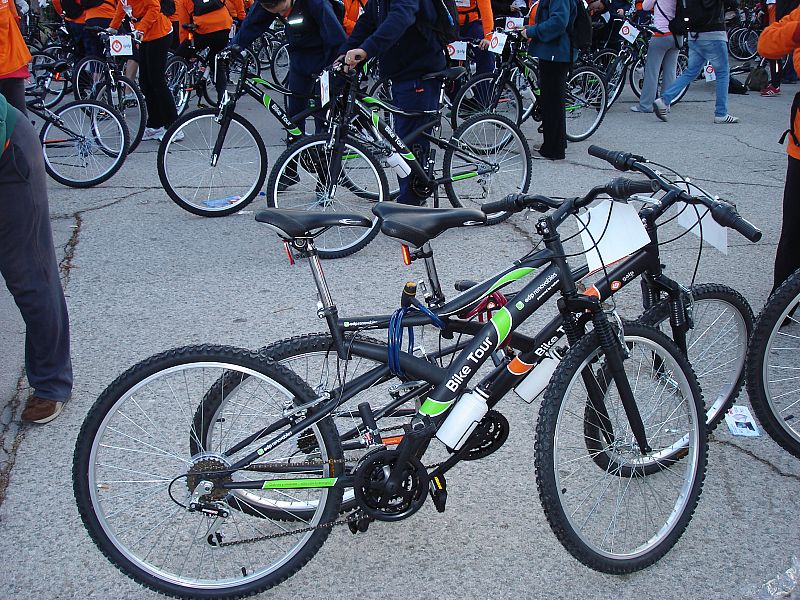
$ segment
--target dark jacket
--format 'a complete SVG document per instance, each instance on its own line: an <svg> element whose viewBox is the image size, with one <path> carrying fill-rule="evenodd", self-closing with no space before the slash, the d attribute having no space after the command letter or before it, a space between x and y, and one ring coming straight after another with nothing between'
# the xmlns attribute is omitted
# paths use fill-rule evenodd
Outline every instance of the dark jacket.
<svg viewBox="0 0 800 600"><path fill-rule="evenodd" d="M346 39L346 35L342 25L335 14L329 0L296 0L286 20L286 38L290 49L320 54L321 64L328 65L336 58L337 52ZM268 11L257 2L250 9L233 42L243 48L249 47L257 37L267 30L278 16Z"/></svg>
<svg viewBox="0 0 800 600"><path fill-rule="evenodd" d="M576 16L576 0L540 0L534 25L527 27L526 32L531 41L528 48L529 54L544 60L559 62L571 62L575 57L575 50L570 57L571 45L567 31L571 28Z"/></svg>
<svg viewBox="0 0 800 600"><path fill-rule="evenodd" d="M445 51L436 39L424 26L434 21L434 9L430 0L369 0L344 47L344 51L361 47L366 52L368 57L378 57L381 74L395 81L407 81L416 79L425 74L441 70L446 67Z"/></svg>
<svg viewBox="0 0 800 600"><path fill-rule="evenodd" d="M724 31L726 30L725 21L725 2L722 0L703 0L703 5L707 7L714 13L714 17L705 25L691 30L689 34L690 38L695 37L693 34L703 32Z"/></svg>

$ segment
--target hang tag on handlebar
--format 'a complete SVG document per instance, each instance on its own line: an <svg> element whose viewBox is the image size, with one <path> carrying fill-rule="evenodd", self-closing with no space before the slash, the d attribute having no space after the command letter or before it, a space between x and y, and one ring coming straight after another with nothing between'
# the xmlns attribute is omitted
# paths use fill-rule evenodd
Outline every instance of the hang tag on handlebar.
<svg viewBox="0 0 800 600"><path fill-rule="evenodd" d="M324 70L319 77L321 98L321 107L325 107L330 101L330 81L329 72L326 70Z"/></svg>
<svg viewBox="0 0 800 600"><path fill-rule="evenodd" d="M456 41L449 43L447 48L450 59L458 61L467 59L467 42L463 41Z"/></svg>
<svg viewBox="0 0 800 600"><path fill-rule="evenodd" d="M133 52L133 48L132 37L129 35L114 35L109 37L109 42L110 54L113 56L132 56Z"/></svg>
<svg viewBox="0 0 800 600"><path fill-rule="evenodd" d="M506 34L499 32L493 32L490 40L489 47L489 51L498 54L502 54L507 38Z"/></svg>
<svg viewBox="0 0 800 600"><path fill-rule="evenodd" d="M578 215L577 218L581 224L581 238L590 272L598 271L626 257L648 244L650 240L636 209L630 204L606 200Z"/></svg>
<svg viewBox="0 0 800 600"><path fill-rule="evenodd" d="M694 206L689 205L680 213L677 219L677 224L686 229L699 238L701 236L700 223L702 224L702 239L725 255L728 255L727 237L728 233L728 229L718 224L704 206L697 206L697 213ZM698 215L703 215L702 219L698 222Z"/></svg>
<svg viewBox="0 0 800 600"><path fill-rule="evenodd" d="M640 31L628 21L626 20L622 25L619 32L620 36L630 43L634 43L640 33Z"/></svg>
<svg viewBox="0 0 800 600"><path fill-rule="evenodd" d="M507 30L511 30L520 29L524 28L524 17L507 17L506 20L505 27Z"/></svg>

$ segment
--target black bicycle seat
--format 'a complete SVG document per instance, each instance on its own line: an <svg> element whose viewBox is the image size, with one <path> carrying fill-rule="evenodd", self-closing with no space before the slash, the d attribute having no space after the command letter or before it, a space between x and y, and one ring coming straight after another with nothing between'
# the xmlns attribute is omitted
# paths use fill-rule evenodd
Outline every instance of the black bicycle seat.
<svg viewBox="0 0 800 600"><path fill-rule="evenodd" d="M347 226L372 227L372 220L362 215L354 213L332 212L316 212L293 209L284 209L270 208L256 213L255 220L269 226L282 238L286 240L311 237L325 229L336 226Z"/></svg>
<svg viewBox="0 0 800 600"><path fill-rule="evenodd" d="M457 78L465 73L464 67L457 66L424 75L420 80L429 80L433 79L452 80Z"/></svg>
<svg viewBox="0 0 800 600"><path fill-rule="evenodd" d="M410 243L417 248L451 228L469 226L487 223L487 217L483 212L477 209L457 208L448 209L420 207L384 202L376 204L371 211L381 219L381 231L386 235Z"/></svg>

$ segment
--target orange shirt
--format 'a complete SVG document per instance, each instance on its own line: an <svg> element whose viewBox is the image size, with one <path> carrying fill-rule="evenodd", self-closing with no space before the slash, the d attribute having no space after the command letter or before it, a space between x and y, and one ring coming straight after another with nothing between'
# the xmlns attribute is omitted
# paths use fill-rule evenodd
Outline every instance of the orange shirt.
<svg viewBox="0 0 800 600"><path fill-rule="evenodd" d="M363 7L366 3L366 0L362 4L362 0L344 0L345 11L343 25L348 36L351 34L356 22L363 11Z"/></svg>
<svg viewBox="0 0 800 600"><path fill-rule="evenodd" d="M84 18L87 19L99 18L112 19L114 18L118 3L116 0L104 0L99 6L92 8L87 8L84 12Z"/></svg>
<svg viewBox="0 0 800 600"><path fill-rule="evenodd" d="M236 18L241 21L245 18L246 14L244 5L243 0L225 0L225 5L228 11L232 18Z"/></svg>
<svg viewBox="0 0 800 600"><path fill-rule="evenodd" d="M57 14L62 16L67 21L76 23L81 24L85 23L85 11L78 17L74 19L69 18L63 15L63 9L60 0L52 0L52 2L54 9ZM80 2L77 3L80 4Z"/></svg>
<svg viewBox="0 0 800 600"><path fill-rule="evenodd" d="M169 18L161 13L160 0L121 0L117 5L116 12L110 26L115 29L119 28L125 15L123 2L131 7L133 17L136 21L133 25L136 30L142 32L143 36L142 41L146 42L158 39L172 33L172 26Z"/></svg>
<svg viewBox="0 0 800 600"><path fill-rule="evenodd" d="M31 56L18 25L19 17L13 0L0 0L0 78L15 72L26 66L30 60Z"/></svg>
<svg viewBox="0 0 800 600"><path fill-rule="evenodd" d="M488 37L494 28L494 19L490 0L456 0L456 3L459 15L459 24L462 26L470 22L481 19L485 36ZM468 2L469 6L460 6Z"/></svg>
<svg viewBox="0 0 800 600"><path fill-rule="evenodd" d="M194 5L193 0L176 0L177 13L179 17L179 21L181 25L179 32L181 42L185 41L189 36L189 32L181 26L192 22L197 26L196 33L203 34L207 34L223 30L229 30L232 25L232 18L227 8L223 7L200 16L194 16Z"/></svg>
<svg viewBox="0 0 800 600"><path fill-rule="evenodd" d="M796 71L800 73L800 53L795 49L800 48L800 6L780 20L764 29L759 37L758 46L758 53L768 59L779 59L793 51L793 61ZM800 147L794 141L792 136L788 135L788 145L787 152L791 157L800 160ZM798 111L793 124L793 130L800 140L800 111Z"/></svg>

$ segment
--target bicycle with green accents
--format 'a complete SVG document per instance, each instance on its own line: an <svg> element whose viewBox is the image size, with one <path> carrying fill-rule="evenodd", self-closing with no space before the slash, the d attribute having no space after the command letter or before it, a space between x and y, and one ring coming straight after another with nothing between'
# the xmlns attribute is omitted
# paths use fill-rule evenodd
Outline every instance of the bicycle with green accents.
<svg viewBox="0 0 800 600"><path fill-rule="evenodd" d="M273 99L273 94L291 95L289 90L253 74L250 70L252 54L248 52L240 54L227 50L218 54L218 60L227 61L232 59L241 62L242 75L238 80L233 92L226 91L218 107L198 110L187 113L173 123L162 139L157 156L158 173L162 185L169 196L178 206L194 214L207 217L221 217L240 211L257 197L266 178L268 162L266 148L261 135L252 123L236 111L237 102L245 94L257 100L277 121L291 139L302 136L301 131L297 124L321 111L317 104L291 119L281 105Z"/></svg>

